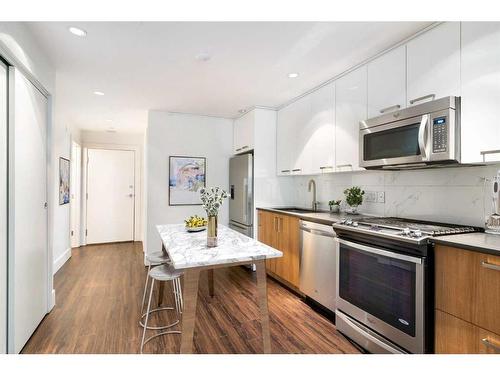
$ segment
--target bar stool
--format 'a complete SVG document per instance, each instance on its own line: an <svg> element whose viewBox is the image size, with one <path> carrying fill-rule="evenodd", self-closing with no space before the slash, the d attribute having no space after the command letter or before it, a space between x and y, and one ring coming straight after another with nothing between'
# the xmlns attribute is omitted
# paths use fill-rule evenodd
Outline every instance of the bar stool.
<svg viewBox="0 0 500 375"><path fill-rule="evenodd" d="M160 307L151 310L151 303L155 281L172 281L172 285L174 290L174 297L175 295L175 291L180 284L179 278L182 274L182 271L177 270L170 264L164 264L151 268L148 272L148 277L152 279L149 294L148 303L146 313L142 315L140 324L143 328L143 333L141 342L140 353L143 354L143 346L152 339L167 334L179 334L182 332L178 330L171 330L159 333L150 337L146 341L145 338L147 329L156 330L165 330L179 324L180 320L179 318L181 309L180 302L177 298L175 299L176 307L175 309L177 314L178 319L172 323L164 326L148 326L149 315L154 312L157 312L165 310L173 310L173 307ZM142 323L142 318L146 317L144 323Z"/></svg>
<svg viewBox="0 0 500 375"><path fill-rule="evenodd" d="M162 251L157 251L159 252L146 253L145 257L148 263L148 267L144 289L143 293L143 297L141 307L141 315L144 309L145 298L147 293L149 277L149 273L152 267L159 266L157 265L167 264L171 263L171 261L167 254Z"/></svg>

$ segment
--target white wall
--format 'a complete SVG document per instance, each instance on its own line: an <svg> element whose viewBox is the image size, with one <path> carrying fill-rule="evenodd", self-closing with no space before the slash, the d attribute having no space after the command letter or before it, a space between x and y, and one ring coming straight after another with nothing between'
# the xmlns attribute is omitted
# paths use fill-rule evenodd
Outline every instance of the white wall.
<svg viewBox="0 0 500 375"><path fill-rule="evenodd" d="M169 156L197 156L206 157L207 164L206 186L219 186L224 189L228 189L229 179L229 159L232 153L233 132L232 128L233 120L212 117L170 113L158 111L149 111L148 126L146 137L147 201L146 248L148 252L161 250L161 243L155 227L157 224L180 223L187 217L194 214L206 215L201 206L168 206L169 180L168 176L169 164ZM219 214L219 221L223 224L228 224L228 205L226 201Z"/></svg>
<svg viewBox="0 0 500 375"><path fill-rule="evenodd" d="M469 225L484 226L484 216L491 214L491 196L488 183L485 184L484 178L492 178L500 168L499 164L486 166L446 168L406 171L368 171L352 173L329 174L314 176L300 176L290 177L293 185L294 205L302 207L310 207L312 199L312 193L307 193L307 184L310 178L314 178L317 183L317 198L321 203L321 209L328 209L327 202L332 199L344 199L343 190L351 186L359 186L366 191L385 191L385 203L364 203L360 208L361 212L377 215L392 216Z"/></svg>
<svg viewBox="0 0 500 375"><path fill-rule="evenodd" d="M135 241L143 241L143 211L145 185L144 180L144 133L131 133L88 131L82 130L80 134L80 140L82 148L129 149L135 151L135 208ZM86 192L85 187L85 180L86 174L85 172L86 158L85 154L82 159L83 163L82 172L82 180L83 184L82 188L81 227L81 238L84 239L86 217L85 196Z"/></svg>

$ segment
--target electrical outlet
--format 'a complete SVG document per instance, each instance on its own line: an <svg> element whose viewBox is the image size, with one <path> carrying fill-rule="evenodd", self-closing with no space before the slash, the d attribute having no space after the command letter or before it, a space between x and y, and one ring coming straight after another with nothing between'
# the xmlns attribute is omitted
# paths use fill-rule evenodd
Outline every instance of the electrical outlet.
<svg viewBox="0 0 500 375"><path fill-rule="evenodd" d="M371 191L366 191L364 197L364 201L366 202L370 202L374 203L377 202L377 192Z"/></svg>
<svg viewBox="0 0 500 375"><path fill-rule="evenodd" d="M383 190L382 192L378 192L377 201L379 203L385 203L385 193Z"/></svg>

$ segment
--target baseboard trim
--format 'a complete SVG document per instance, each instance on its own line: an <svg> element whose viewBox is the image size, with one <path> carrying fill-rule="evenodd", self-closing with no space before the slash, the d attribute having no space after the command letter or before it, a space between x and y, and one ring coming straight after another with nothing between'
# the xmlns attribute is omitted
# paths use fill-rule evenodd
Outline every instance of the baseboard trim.
<svg viewBox="0 0 500 375"><path fill-rule="evenodd" d="M71 255L71 248L69 248L55 260L53 264L53 274L54 274L64 265L66 261L70 259Z"/></svg>

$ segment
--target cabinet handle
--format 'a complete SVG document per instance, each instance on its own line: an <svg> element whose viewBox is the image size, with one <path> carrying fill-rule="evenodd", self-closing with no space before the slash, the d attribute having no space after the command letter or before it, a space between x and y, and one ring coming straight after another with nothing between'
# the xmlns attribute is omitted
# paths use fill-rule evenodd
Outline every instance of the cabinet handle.
<svg viewBox="0 0 500 375"><path fill-rule="evenodd" d="M481 339L481 340L483 344L484 345L494 350L495 352L500 353L500 346L494 344L487 338L486 338Z"/></svg>
<svg viewBox="0 0 500 375"><path fill-rule="evenodd" d="M337 168L350 167L352 170L352 164L344 164L340 165L337 165Z"/></svg>
<svg viewBox="0 0 500 375"><path fill-rule="evenodd" d="M487 268L493 270L500 271L500 265L498 265L486 262L487 261L482 261L481 264L482 267Z"/></svg>
<svg viewBox="0 0 500 375"><path fill-rule="evenodd" d="M236 148L236 152L238 152L242 150L242 148L238 148L237 150Z"/></svg>
<svg viewBox="0 0 500 375"><path fill-rule="evenodd" d="M299 168L295 169L292 169L292 172L297 172L302 170Z"/></svg>
<svg viewBox="0 0 500 375"><path fill-rule="evenodd" d="M240 149L244 150L242 149L246 149L250 147L248 146L244 146Z"/></svg>
<svg viewBox="0 0 500 375"><path fill-rule="evenodd" d="M282 173L288 173L291 171L288 169L284 170L281 170Z"/></svg>
<svg viewBox="0 0 500 375"><path fill-rule="evenodd" d="M320 170L329 169L333 169L333 166L320 166L319 168Z"/></svg>
<svg viewBox="0 0 500 375"><path fill-rule="evenodd" d="M429 94L424 96L423 96L413 99L409 101L410 104L414 104L423 100L431 98L433 101L435 98L435 94Z"/></svg>
<svg viewBox="0 0 500 375"><path fill-rule="evenodd" d="M273 219L273 223L274 231L276 232L278 231L277 226L277 219L279 218L275 217Z"/></svg>
<svg viewBox="0 0 500 375"><path fill-rule="evenodd" d="M283 218L278 218L278 233L281 233L282 226L282 222Z"/></svg>
<svg viewBox="0 0 500 375"><path fill-rule="evenodd" d="M485 151L481 151L480 154L481 154L483 158L483 162L485 162L485 156L489 154L496 154L500 153L500 150L489 150Z"/></svg>
<svg viewBox="0 0 500 375"><path fill-rule="evenodd" d="M381 108L379 112L382 114L393 109L399 109L402 107L398 104L395 105L393 105L382 109Z"/></svg>

